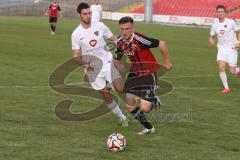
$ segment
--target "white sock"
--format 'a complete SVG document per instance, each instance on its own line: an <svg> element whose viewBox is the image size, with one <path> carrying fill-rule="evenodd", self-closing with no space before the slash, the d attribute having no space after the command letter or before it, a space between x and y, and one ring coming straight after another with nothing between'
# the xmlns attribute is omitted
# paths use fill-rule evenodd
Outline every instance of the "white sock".
<svg viewBox="0 0 240 160"><path fill-rule="evenodd" d="M229 88L227 80L227 76L225 72L219 72L220 77L223 84L224 88L228 88L229 90Z"/></svg>
<svg viewBox="0 0 240 160"><path fill-rule="evenodd" d="M235 70L235 74L238 74L240 71L240 67L236 67Z"/></svg>
<svg viewBox="0 0 240 160"><path fill-rule="evenodd" d="M126 118L126 117L122 112L119 106L114 99L113 102L111 104L107 104L108 108L118 117L123 120L127 119Z"/></svg>

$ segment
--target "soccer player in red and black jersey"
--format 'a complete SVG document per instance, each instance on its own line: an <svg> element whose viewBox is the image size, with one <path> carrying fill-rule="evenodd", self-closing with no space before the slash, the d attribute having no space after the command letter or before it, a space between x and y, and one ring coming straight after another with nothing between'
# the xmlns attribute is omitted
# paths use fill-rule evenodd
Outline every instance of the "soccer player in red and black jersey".
<svg viewBox="0 0 240 160"><path fill-rule="evenodd" d="M51 34L54 35L55 33L56 27L58 16L58 12L60 12L60 18L62 18L62 11L59 4L57 4L57 0L52 0L52 4L51 2L46 12L46 15L47 17L49 13L49 21L51 28Z"/></svg>
<svg viewBox="0 0 240 160"><path fill-rule="evenodd" d="M126 102L128 111L146 128L137 134L142 135L149 134L155 132L155 128L147 119L144 114L144 112L148 112L155 106L160 106L160 101L158 97L156 97L154 91L156 87L156 71L161 68L150 49L151 48L159 48L162 54L163 58L163 66L167 69L171 69L172 67L167 46L165 42L157 39L149 38L141 34L134 31L134 23L132 17L124 17L119 20L119 24L121 33L117 40L117 47L115 65L117 69L121 71L124 70L124 66L119 62L124 54L129 58L131 62L131 66L129 74L124 86L123 92L126 93ZM141 98L140 99L140 103L137 103L137 99Z"/></svg>

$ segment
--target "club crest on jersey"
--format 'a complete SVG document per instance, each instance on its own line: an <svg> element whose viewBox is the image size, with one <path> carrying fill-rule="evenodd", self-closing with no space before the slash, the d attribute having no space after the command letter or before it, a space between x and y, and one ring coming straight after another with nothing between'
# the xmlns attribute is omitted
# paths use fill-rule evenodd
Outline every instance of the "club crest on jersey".
<svg viewBox="0 0 240 160"><path fill-rule="evenodd" d="M224 25L225 28L227 28L227 25Z"/></svg>
<svg viewBox="0 0 240 160"><path fill-rule="evenodd" d="M136 50L137 48L138 47L134 44L132 44L131 48L133 49L131 50Z"/></svg>
<svg viewBox="0 0 240 160"><path fill-rule="evenodd" d="M95 31L94 33L97 37L99 35L99 31Z"/></svg>
<svg viewBox="0 0 240 160"><path fill-rule="evenodd" d="M226 32L224 30L220 30L220 34L224 35L223 34Z"/></svg>
<svg viewBox="0 0 240 160"><path fill-rule="evenodd" d="M88 43L93 47L95 47L97 43L97 40L92 40Z"/></svg>

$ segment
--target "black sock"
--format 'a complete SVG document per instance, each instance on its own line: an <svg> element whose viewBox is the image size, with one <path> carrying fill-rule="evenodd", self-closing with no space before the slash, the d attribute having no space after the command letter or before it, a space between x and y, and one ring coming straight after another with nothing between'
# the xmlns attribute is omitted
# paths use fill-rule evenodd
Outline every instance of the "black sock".
<svg viewBox="0 0 240 160"><path fill-rule="evenodd" d="M55 32L56 28L56 26L53 26L53 32Z"/></svg>
<svg viewBox="0 0 240 160"><path fill-rule="evenodd" d="M153 127L151 123L149 122L148 121L144 114L139 108L138 106L134 111L131 112L131 113L144 127L148 129L152 129Z"/></svg>
<svg viewBox="0 0 240 160"><path fill-rule="evenodd" d="M54 31L53 26L53 25L51 25L51 29L54 33L53 29Z"/></svg>

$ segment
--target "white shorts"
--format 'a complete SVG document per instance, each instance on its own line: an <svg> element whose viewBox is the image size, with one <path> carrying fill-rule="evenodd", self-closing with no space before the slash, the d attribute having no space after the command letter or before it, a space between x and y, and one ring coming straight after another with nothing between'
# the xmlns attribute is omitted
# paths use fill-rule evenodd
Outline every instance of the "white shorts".
<svg viewBox="0 0 240 160"><path fill-rule="evenodd" d="M227 63L228 63L228 65L232 67L236 67L237 65L238 57L238 53L236 49L228 48L229 49L223 48L219 49L218 48L217 61L223 61Z"/></svg>
<svg viewBox="0 0 240 160"><path fill-rule="evenodd" d="M107 83L107 82L111 84L113 80L118 79L116 78L121 78L121 77L118 71L115 67L113 63L110 60L109 62L104 64L101 68L101 69L97 71L96 67L94 70L95 71L87 71L86 74L93 89L97 90L101 90L105 88Z"/></svg>

